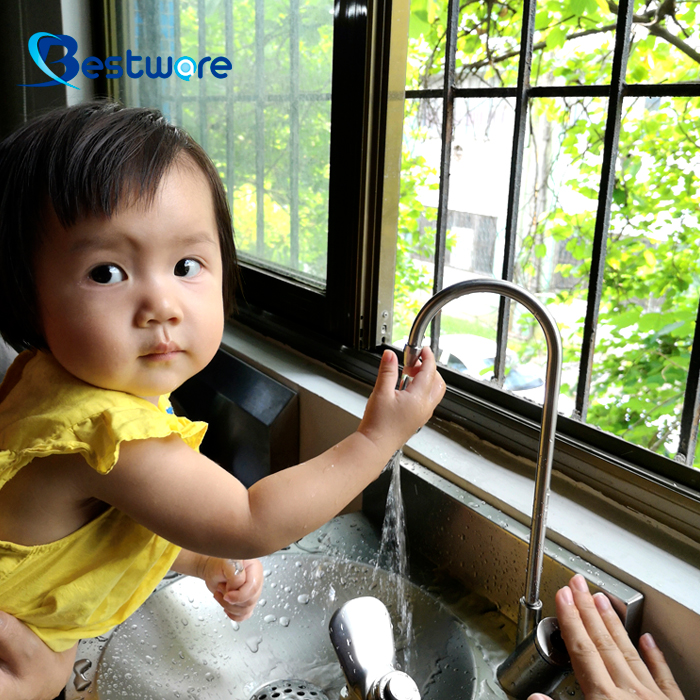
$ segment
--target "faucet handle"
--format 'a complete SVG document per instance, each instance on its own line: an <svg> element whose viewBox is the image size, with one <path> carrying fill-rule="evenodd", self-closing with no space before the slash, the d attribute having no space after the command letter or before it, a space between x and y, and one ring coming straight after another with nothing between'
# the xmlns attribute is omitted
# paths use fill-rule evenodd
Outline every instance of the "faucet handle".
<svg viewBox="0 0 700 700"><path fill-rule="evenodd" d="M414 680L407 674L401 671L393 670L375 682L370 691L370 700L420 700L420 692Z"/></svg>
<svg viewBox="0 0 700 700"><path fill-rule="evenodd" d="M367 596L353 599L347 602L333 614L329 625L330 637L346 679L349 692L358 700L420 700L418 688L408 675L395 669L395 647L391 620L387 609L383 603L374 597Z"/></svg>

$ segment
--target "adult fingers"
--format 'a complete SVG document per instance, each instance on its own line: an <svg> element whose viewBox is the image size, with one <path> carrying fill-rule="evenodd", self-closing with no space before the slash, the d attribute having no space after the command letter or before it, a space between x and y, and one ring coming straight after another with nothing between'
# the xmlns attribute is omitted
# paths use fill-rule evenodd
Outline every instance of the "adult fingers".
<svg viewBox="0 0 700 700"><path fill-rule="evenodd" d="M660 690L668 696L669 700L685 700L666 662L663 654L656 644L651 634L648 633L641 636L639 645L640 649L645 660L654 679Z"/></svg>
<svg viewBox="0 0 700 700"><path fill-rule="evenodd" d="M578 573L572 578L570 583L575 603L588 635L594 645L608 672L609 676L617 687L633 688L639 685L638 679L627 659L618 645L616 640L610 632L597 607L591 595L585 578Z"/></svg>
<svg viewBox="0 0 700 700"><path fill-rule="evenodd" d="M645 663L641 659L620 619L615 611L606 595L602 593L596 593L593 599L597 610L614 642L622 654L632 672L641 683L650 690L658 691L658 687Z"/></svg>
<svg viewBox="0 0 700 700"><path fill-rule="evenodd" d="M557 592L555 599L557 614L562 636L570 656L575 675L585 695L599 693L612 692L614 686L603 660L588 633L575 603L572 591L569 586L565 586Z"/></svg>
<svg viewBox="0 0 700 700"><path fill-rule="evenodd" d="M15 700L49 700L55 697L68 682L77 650L77 644L63 652L57 653L52 651L27 627L13 616L0 611L0 698L11 698ZM41 669L41 673L37 673L37 669Z"/></svg>

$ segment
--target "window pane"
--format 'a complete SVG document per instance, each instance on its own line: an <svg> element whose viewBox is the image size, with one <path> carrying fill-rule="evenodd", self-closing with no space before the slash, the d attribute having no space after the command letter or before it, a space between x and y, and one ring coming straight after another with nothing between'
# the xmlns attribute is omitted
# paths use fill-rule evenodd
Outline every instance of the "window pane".
<svg viewBox="0 0 700 700"><path fill-rule="evenodd" d="M697 243L700 233L698 206L700 199L700 98L646 98L626 99L605 270L605 285L601 307L588 421L631 442L672 457L675 453L700 290L700 258Z"/></svg>
<svg viewBox="0 0 700 700"><path fill-rule="evenodd" d="M583 0L569 3L551 2L539 4L536 19L532 68L532 83L539 86L588 85L609 84L611 76L617 14L605 3Z"/></svg>
<svg viewBox="0 0 700 700"><path fill-rule="evenodd" d="M124 46L154 63L161 56L164 71L169 57L190 56L201 68L187 81L176 77L125 79L126 103L159 107L170 120L191 132L213 159L225 183L233 213L237 246L242 259L302 279L321 289L326 281L333 3L327 0L139 0L121 4L127 30ZM210 62L200 63L206 57L224 57L218 67L227 59L232 66L221 79L212 74Z"/></svg>
<svg viewBox="0 0 700 700"><path fill-rule="evenodd" d="M503 262L504 226L507 207L510 159L514 120L513 100L498 98L457 99L454 108L454 131L452 147L447 219L447 247L444 272L444 286L475 277L499 277ZM410 102L405 122L396 283L394 309L394 342L402 346L417 311L432 293L434 240L438 201L438 178L441 149L441 100L416 100ZM439 361L444 365L486 382L492 376L499 299L494 295L478 294L452 301L442 313Z"/></svg>
<svg viewBox="0 0 700 700"><path fill-rule="evenodd" d="M398 344L407 337L415 315L422 305L432 294L434 275L434 260L439 178L442 111L442 99L430 100L407 100L404 121L395 281L392 341Z"/></svg>
<svg viewBox="0 0 700 700"><path fill-rule="evenodd" d="M455 84L460 87L475 87L492 86L513 87L517 84L523 4L519 2L509 4L504 2L472 2L464 4L461 8L458 33Z"/></svg>
<svg viewBox="0 0 700 700"><path fill-rule="evenodd" d="M527 140L524 155L514 282L529 290L547 304L560 329L564 354L559 412L570 417L574 408L588 289L588 278L598 202L607 100L602 98L540 98L530 102ZM543 379L546 362L546 346L538 324L529 313L516 307L509 332L520 343L519 358L539 367ZM542 388L537 396L533 391L529 397L541 404L544 396Z"/></svg>
<svg viewBox="0 0 700 700"><path fill-rule="evenodd" d="M509 4L501 2L488 3L474 2L461 5L457 38L455 85L461 87L501 86L514 87L517 83L517 77L522 16L522 2ZM448 0L414 0L411 4L410 31L407 82L407 89L442 88Z"/></svg>
<svg viewBox="0 0 700 700"><path fill-rule="evenodd" d="M700 3L696 0L680 0L676 2L664 2L664 0L635 0L635 19L632 30L632 42L627 74L627 83L670 83L684 81L697 81L700 65L700 35L697 30L700 19Z"/></svg>

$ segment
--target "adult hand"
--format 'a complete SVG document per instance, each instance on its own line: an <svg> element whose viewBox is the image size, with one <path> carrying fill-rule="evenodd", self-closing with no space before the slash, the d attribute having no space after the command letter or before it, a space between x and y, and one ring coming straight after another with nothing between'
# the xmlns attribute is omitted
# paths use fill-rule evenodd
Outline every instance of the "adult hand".
<svg viewBox="0 0 700 700"><path fill-rule="evenodd" d="M65 686L70 676L75 658L77 644L72 648L64 652L53 652L28 627L12 616L0 611L0 700L53 700Z"/></svg>
<svg viewBox="0 0 700 700"><path fill-rule="evenodd" d="M633 645L625 629L606 596L602 592L591 596L585 578L578 574L571 579L570 584L557 592L556 599L557 616L563 638L572 661L574 673L587 700L684 700L663 655L650 634L643 635L640 640L641 657ZM548 696L538 693L529 696L528 700L552 700Z"/></svg>

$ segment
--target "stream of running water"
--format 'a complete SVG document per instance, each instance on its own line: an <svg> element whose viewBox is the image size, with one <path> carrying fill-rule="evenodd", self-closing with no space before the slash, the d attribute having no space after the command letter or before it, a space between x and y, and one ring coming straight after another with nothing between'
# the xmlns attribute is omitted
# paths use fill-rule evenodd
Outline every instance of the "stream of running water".
<svg viewBox="0 0 700 700"><path fill-rule="evenodd" d="M410 652L412 645L413 621L408 592L408 559L405 518L400 479L400 459L404 454L399 449L391 459L388 467L391 471L391 480L387 499L377 566L396 574L398 587L394 593L397 603L397 608L394 612L394 618L398 627L394 629L397 658L403 657L402 670L410 673Z"/></svg>

